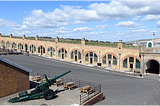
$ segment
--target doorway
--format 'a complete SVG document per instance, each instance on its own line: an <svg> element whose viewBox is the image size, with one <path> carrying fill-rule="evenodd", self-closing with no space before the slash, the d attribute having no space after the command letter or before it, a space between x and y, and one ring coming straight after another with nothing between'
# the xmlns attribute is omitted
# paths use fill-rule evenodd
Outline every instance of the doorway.
<svg viewBox="0 0 160 106"><path fill-rule="evenodd" d="M92 64L92 58L90 58L90 64Z"/></svg>
<svg viewBox="0 0 160 106"><path fill-rule="evenodd" d="M62 54L62 59L64 59L64 54Z"/></svg>
<svg viewBox="0 0 160 106"><path fill-rule="evenodd" d="M108 61L108 67L111 67L111 61Z"/></svg>
<svg viewBox="0 0 160 106"><path fill-rule="evenodd" d="M75 61L77 61L77 54L75 57Z"/></svg>
<svg viewBox="0 0 160 106"><path fill-rule="evenodd" d="M133 64L130 64L130 71L133 70Z"/></svg>

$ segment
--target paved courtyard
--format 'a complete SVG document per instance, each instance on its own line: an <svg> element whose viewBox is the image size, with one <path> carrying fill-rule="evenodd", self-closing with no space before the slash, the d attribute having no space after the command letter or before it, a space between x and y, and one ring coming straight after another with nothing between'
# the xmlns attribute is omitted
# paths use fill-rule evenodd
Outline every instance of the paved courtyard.
<svg viewBox="0 0 160 106"><path fill-rule="evenodd" d="M45 100L44 98L40 98L32 100L24 101L13 103L11 103L7 101L9 98L18 97L18 93L8 96L1 98L0 99L0 104L3 105L40 105L44 104L49 105L60 105L58 104L64 105L68 105L79 104L80 102L80 96L79 98L80 93L78 88L77 88L73 90L65 90L64 91L63 86L56 87L55 85L52 85L51 88L53 90L57 92L57 93L53 99L51 100ZM30 92L30 91L31 90L27 91Z"/></svg>
<svg viewBox="0 0 160 106"><path fill-rule="evenodd" d="M70 77L78 79L97 83L101 84L102 91L104 94L104 100L94 105L160 105L160 99L159 101L160 95L160 84L159 79L160 77L157 75L153 75L156 77L155 79L150 76L151 77L144 76L144 78L138 78L120 75L110 72L106 69L101 68L82 65L80 65L73 63L57 60L47 58L39 57L16 55L5 55L1 56L5 58L21 65L32 70L33 70L34 74L38 73L43 74L50 75L50 77L61 74L69 70L73 71L65 76L66 77ZM62 103L58 104L61 105Z"/></svg>

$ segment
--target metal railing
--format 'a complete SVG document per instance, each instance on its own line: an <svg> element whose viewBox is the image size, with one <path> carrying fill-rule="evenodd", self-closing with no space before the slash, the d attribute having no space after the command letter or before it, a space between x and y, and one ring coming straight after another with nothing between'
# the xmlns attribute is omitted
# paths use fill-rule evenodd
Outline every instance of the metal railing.
<svg viewBox="0 0 160 106"><path fill-rule="evenodd" d="M94 91L90 93L86 94L88 93L82 93L79 95L80 99L80 105L87 101L88 100L95 96L101 92L101 84L96 83L82 80L75 79L73 78L68 78L62 77L59 79L62 79L62 82L65 83L70 82L74 82L74 84L78 87L83 87L88 85L91 86L92 89L94 89ZM43 78L44 78L44 74L38 73L33 73L32 71L31 75L34 76L38 76L38 75L42 77ZM48 75L46 76L49 78L53 78L53 76ZM55 78L56 76L57 75L54 76Z"/></svg>

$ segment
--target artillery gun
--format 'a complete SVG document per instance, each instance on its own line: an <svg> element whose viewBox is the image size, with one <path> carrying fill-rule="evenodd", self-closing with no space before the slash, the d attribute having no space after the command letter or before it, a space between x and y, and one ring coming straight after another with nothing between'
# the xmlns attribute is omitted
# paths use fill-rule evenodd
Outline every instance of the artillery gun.
<svg viewBox="0 0 160 106"><path fill-rule="evenodd" d="M49 80L48 79L46 75L44 74L46 80L47 81L36 86L34 90L29 93L26 91L19 93L19 97L12 98L8 100L9 102L13 103L22 101L26 100L30 100L36 98L42 97L42 96L47 100L49 100L53 98L55 94L55 92L51 89L48 88L52 85L50 84L52 84L56 82L56 78L57 79L71 72L71 71L71 70L64 73Z"/></svg>

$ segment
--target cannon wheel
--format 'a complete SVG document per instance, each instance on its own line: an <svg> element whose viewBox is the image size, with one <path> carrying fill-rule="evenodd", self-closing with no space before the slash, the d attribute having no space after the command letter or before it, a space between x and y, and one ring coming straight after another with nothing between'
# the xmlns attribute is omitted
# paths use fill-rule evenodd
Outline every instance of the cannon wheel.
<svg viewBox="0 0 160 106"><path fill-rule="evenodd" d="M44 93L44 95L43 95L45 99L45 100L49 100L53 98L55 93L54 92L53 90L49 89L47 89Z"/></svg>

